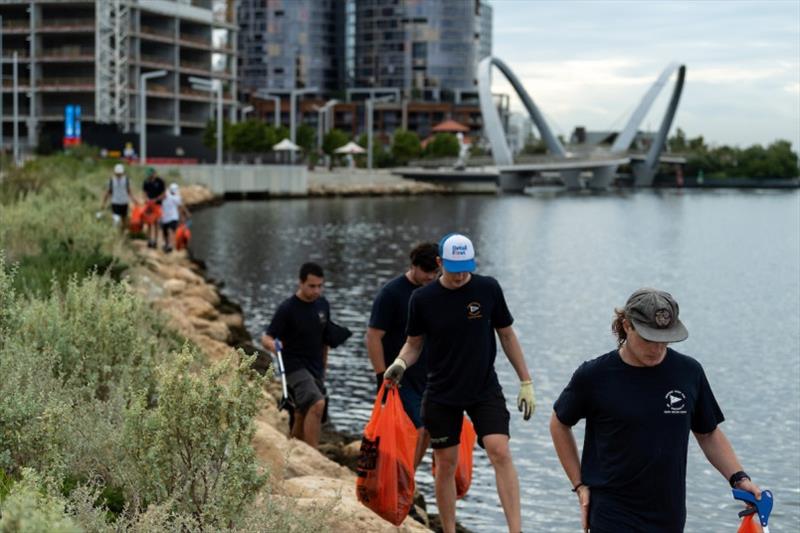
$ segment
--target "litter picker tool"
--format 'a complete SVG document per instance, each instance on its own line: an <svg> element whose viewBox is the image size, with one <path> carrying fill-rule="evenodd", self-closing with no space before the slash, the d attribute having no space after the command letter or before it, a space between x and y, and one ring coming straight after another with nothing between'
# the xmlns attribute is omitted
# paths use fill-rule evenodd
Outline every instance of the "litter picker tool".
<svg viewBox="0 0 800 533"><path fill-rule="evenodd" d="M282 385L282 396L278 404L279 411L291 406L291 402L289 398L285 369L282 356L282 343L277 339L275 339L275 349L277 362L276 366L277 370L276 374L280 377Z"/></svg>
<svg viewBox="0 0 800 533"><path fill-rule="evenodd" d="M739 512L739 517L744 518L742 525L739 530L740 532L747 531L752 531L756 529L748 529L748 525L752 522L753 515L757 515L760 524L764 533L769 533L768 523L769 517L772 511L774 501L772 492L768 490L762 491L761 497L758 501L752 493L738 489L733 489L732 492L734 499L743 501L753 506Z"/></svg>

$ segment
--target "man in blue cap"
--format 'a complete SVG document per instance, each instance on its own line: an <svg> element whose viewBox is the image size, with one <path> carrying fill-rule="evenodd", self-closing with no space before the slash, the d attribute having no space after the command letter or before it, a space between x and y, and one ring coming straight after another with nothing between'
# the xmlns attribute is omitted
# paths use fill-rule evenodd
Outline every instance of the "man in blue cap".
<svg viewBox="0 0 800 533"><path fill-rule="evenodd" d="M414 291L410 299L406 342L395 360L386 370L383 379L398 384L406 369L418 360L424 344L428 359L428 380L422 404L423 423L430 434L437 470L435 485L436 499L444 533L455 533L455 475L458 459L458 448L463 417L466 411L472 421L480 444L485 450L495 470L498 493L510 532L521 532L519 481L512 460L509 444L509 414L494 366L496 355L495 331L506 355L521 381L517 404L527 421L535 409L534 389L521 347L512 326L513 319L507 307L501 287L495 279L475 274L475 253L471 240L462 234L449 234L440 241L437 262L443 272L438 280Z"/></svg>

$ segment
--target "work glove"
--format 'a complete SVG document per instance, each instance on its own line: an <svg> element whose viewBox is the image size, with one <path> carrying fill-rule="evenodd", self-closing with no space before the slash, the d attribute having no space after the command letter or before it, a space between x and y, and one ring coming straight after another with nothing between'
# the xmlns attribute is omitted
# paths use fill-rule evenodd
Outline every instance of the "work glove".
<svg viewBox="0 0 800 533"><path fill-rule="evenodd" d="M523 412L523 417L525 421L529 420L534 413L536 405L534 389L532 381L529 380L520 382L520 390L517 399L517 404L519 411Z"/></svg>
<svg viewBox="0 0 800 533"><path fill-rule="evenodd" d="M406 363L401 357L397 357L394 361L386 370L384 374L384 381L391 382L386 385L395 385L399 383L407 367Z"/></svg>

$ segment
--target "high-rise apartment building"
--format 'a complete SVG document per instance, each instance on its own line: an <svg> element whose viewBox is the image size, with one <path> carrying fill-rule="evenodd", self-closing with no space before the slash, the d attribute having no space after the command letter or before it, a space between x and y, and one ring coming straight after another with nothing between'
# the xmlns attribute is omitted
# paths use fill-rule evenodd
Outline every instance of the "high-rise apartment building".
<svg viewBox="0 0 800 533"><path fill-rule="evenodd" d="M343 0L239 0L237 18L240 29L238 40L239 56L240 90L250 93L261 90L284 92L294 89L317 87L321 93L330 93L342 89L345 84L345 16L347 2Z"/></svg>
<svg viewBox="0 0 800 533"><path fill-rule="evenodd" d="M405 94L426 96L430 93L436 94L443 90L450 91L475 90L477 63L484 57L491 54L491 7L482 0L355 0L355 86L360 87L389 87L402 89Z"/></svg>
<svg viewBox="0 0 800 533"><path fill-rule="evenodd" d="M66 105L80 106L84 133L95 128L109 128L130 133L139 131L140 74L163 69L167 74L147 82L147 132L177 135L199 134L213 115L215 96L193 88L190 77L222 80L225 106L230 110L236 105L237 84L235 39L236 25L229 20L225 2L214 0L95 0L23 1L3 0L0 4L2 23L3 85L3 132L6 144L12 132L12 104L13 98L11 58L15 52L18 58L18 131L31 149L42 140L59 141L63 132Z"/></svg>

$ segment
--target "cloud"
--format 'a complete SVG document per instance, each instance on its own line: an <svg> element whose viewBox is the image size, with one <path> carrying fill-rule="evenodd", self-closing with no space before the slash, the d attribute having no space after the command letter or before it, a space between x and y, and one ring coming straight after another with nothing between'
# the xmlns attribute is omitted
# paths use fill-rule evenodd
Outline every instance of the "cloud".
<svg viewBox="0 0 800 533"><path fill-rule="evenodd" d="M739 82L749 82L758 81L791 75L786 69L779 66L773 67L700 67L691 70L691 81L694 82L724 84Z"/></svg>

